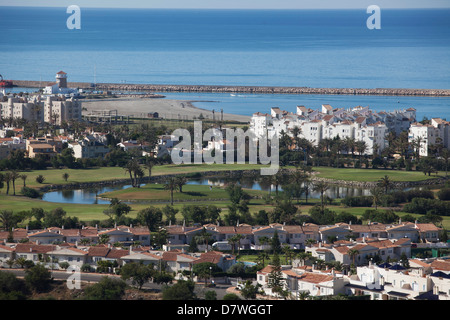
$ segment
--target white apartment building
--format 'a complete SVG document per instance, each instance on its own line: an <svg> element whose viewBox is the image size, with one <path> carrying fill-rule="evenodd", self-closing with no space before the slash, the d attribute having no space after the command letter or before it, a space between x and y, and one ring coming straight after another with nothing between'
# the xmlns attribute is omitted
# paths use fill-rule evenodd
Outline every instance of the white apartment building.
<svg viewBox="0 0 450 320"><path fill-rule="evenodd" d="M416 110L412 108L390 112L375 112L367 107L358 106L352 109L336 108L324 103L320 111L307 108L304 106L297 106L295 114L277 108L271 108L271 114L254 113L251 120L250 127L254 132L257 137L268 135L269 138L276 134L280 136L283 131L292 137L294 128L297 127L301 130L300 137L306 139L316 147L322 139L333 139L337 137L341 139L349 138L365 142L367 147L365 154L373 154L374 149L380 152L387 147L386 137L389 131L393 131L399 133L409 128L410 124L415 121L416 114Z"/></svg>
<svg viewBox="0 0 450 320"><path fill-rule="evenodd" d="M409 130L408 140L411 144L420 142L419 153L420 156L428 156L429 152L429 147L435 145L439 143L445 148L450 148L450 122L443 120L439 118L432 118L430 124L424 124L416 122L412 124Z"/></svg>
<svg viewBox="0 0 450 320"><path fill-rule="evenodd" d="M11 118L22 119L29 121L45 122L53 124L60 125L65 121L74 120L81 120L81 102L72 97L67 99L62 96L48 96L45 101L41 100L41 96L37 95L30 98L24 97L8 97L8 101L0 102L0 118L5 119Z"/></svg>

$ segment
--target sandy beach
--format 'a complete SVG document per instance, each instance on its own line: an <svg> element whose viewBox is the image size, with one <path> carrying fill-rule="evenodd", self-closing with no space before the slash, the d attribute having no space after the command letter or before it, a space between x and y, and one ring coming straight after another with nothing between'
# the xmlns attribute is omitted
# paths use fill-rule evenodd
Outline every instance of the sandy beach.
<svg viewBox="0 0 450 320"><path fill-rule="evenodd" d="M121 97L120 98L100 99L92 99L82 100L82 107L86 109L82 114L87 114L92 111L105 110L117 110L119 115L127 115L141 117L147 117L147 114L157 112L161 118L168 119L176 119L191 120L199 117L201 113L205 119L213 119L213 112L209 110L198 108L192 105L191 101L160 98ZM223 120L230 120L248 123L251 117L224 113ZM221 119L220 110L215 110L215 119Z"/></svg>

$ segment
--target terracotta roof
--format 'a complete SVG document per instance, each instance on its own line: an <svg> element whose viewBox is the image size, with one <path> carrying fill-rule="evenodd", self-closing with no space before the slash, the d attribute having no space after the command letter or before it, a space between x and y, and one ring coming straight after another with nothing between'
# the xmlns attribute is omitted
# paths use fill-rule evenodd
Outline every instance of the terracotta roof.
<svg viewBox="0 0 450 320"><path fill-rule="evenodd" d="M57 247L58 246L52 245L40 245L29 243L18 243L15 248L15 252L18 253L46 253L50 251L54 251Z"/></svg>
<svg viewBox="0 0 450 320"><path fill-rule="evenodd" d="M433 269L445 271L450 271L450 261L442 260L436 260L431 263L431 266Z"/></svg>
<svg viewBox="0 0 450 320"><path fill-rule="evenodd" d="M99 246L90 246L88 250L88 256L97 256L106 257L108 253L111 249L107 247Z"/></svg>
<svg viewBox="0 0 450 320"><path fill-rule="evenodd" d="M117 249L111 249L108 253L106 257L107 258L114 259L118 259L124 256L129 254L129 250Z"/></svg>
<svg viewBox="0 0 450 320"><path fill-rule="evenodd" d="M432 223L418 223L417 222L416 227L419 231L420 232L434 231L438 231L442 230L442 229L436 226Z"/></svg>
<svg viewBox="0 0 450 320"><path fill-rule="evenodd" d="M299 281L303 281L313 283L320 283L334 280L332 275L328 275L310 272L304 272L299 279Z"/></svg>

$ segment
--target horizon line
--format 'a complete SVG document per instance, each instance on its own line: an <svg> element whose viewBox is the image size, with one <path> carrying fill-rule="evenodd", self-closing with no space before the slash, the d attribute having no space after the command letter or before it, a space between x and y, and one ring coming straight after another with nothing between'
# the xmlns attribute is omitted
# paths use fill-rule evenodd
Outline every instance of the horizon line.
<svg viewBox="0 0 450 320"><path fill-rule="evenodd" d="M185 10L366 10L366 7L304 7L306 8L286 7L279 8L269 7L256 8L250 7L218 7L214 8L210 7L160 7L138 6L129 7L117 6L79 6L83 8L96 9L144 9ZM450 4L449 6L437 7L383 7L380 9L387 10L422 10L445 9L450 9ZM68 8L64 5L57 6L37 5L24 5L16 4L12 5L8 4L1 4L0 2L0 7L32 8Z"/></svg>

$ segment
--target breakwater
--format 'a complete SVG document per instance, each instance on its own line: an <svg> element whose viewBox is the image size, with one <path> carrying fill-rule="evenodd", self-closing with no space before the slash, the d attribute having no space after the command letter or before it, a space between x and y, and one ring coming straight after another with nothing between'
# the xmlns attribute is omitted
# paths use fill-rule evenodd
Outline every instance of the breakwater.
<svg viewBox="0 0 450 320"><path fill-rule="evenodd" d="M332 95L371 95L394 96L425 96L450 97L450 89L419 89L397 88L323 88L297 87L257 86L233 86L199 85L160 85L150 84L98 83L94 86L96 90L138 91L165 92L197 92L220 93L246 93L269 94L309 94ZM14 86L20 87L41 88L48 82L44 81L13 80ZM68 87L87 89L93 89L93 84L84 82L69 82Z"/></svg>

